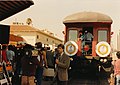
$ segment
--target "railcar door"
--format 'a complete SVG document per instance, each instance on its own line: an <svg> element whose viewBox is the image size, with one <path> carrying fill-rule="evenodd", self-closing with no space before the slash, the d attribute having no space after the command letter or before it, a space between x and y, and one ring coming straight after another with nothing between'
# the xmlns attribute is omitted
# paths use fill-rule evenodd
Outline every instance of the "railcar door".
<svg viewBox="0 0 120 85"><path fill-rule="evenodd" d="M82 31L83 29L83 33L82 46L82 54L86 56L87 55L92 55L92 42L94 37L93 32L93 27L83 27Z"/></svg>

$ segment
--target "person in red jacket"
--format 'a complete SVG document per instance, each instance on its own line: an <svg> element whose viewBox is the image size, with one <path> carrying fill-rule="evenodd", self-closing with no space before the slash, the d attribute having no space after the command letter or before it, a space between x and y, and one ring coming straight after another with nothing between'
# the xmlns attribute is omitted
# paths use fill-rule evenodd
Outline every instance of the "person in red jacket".
<svg viewBox="0 0 120 85"><path fill-rule="evenodd" d="M8 62L7 57L6 50L7 52L7 47L8 46L4 45L2 47L2 61L5 61L7 63Z"/></svg>

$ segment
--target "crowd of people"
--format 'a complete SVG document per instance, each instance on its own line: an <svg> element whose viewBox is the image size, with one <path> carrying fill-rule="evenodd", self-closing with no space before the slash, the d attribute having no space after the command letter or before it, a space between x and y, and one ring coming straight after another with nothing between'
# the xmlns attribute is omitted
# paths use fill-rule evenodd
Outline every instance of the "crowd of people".
<svg viewBox="0 0 120 85"><path fill-rule="evenodd" d="M8 61L11 65L12 67L11 73L12 77L11 85L41 85L42 83L43 76L43 72L44 68L53 68L55 70L55 74L54 76L56 79L57 85L69 85L67 84L68 78L68 71L70 64L70 60L69 56L64 53L64 45L60 43L54 51L50 50L50 47L45 48L43 47L41 42L37 42L34 47L29 44L25 44L24 46L20 44L15 47L16 46L10 45L2 45L1 49L1 55L0 62L6 62L7 65ZM114 68L113 70L113 74L115 79L115 85L120 85L120 52L119 50L116 54L116 56L119 58L116 60L112 61L112 64ZM51 85L54 84L53 82Z"/></svg>
<svg viewBox="0 0 120 85"><path fill-rule="evenodd" d="M44 68L53 68L55 71L55 76L57 80L57 85L67 85L68 77L68 70L70 63L69 55L68 57L64 52L64 46L63 44L59 44L55 51L51 51L49 47L45 48L46 47L42 47L42 43L41 42L37 42L34 47L29 44L25 44L24 47L22 44L18 44L16 47L12 45L2 45L1 54L1 62L5 61L7 65L8 61L11 64L12 68L11 72L12 74L12 80L10 85L41 85L42 83L43 76L43 72Z"/></svg>

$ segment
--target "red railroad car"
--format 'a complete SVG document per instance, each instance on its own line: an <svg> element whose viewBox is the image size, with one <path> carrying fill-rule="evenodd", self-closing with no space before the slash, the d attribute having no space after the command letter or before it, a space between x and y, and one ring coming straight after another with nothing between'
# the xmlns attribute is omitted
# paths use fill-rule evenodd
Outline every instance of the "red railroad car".
<svg viewBox="0 0 120 85"><path fill-rule="evenodd" d="M111 29L112 19L108 16L107 15L95 12L80 12L68 16L64 18L63 23L65 26L65 32L64 30L65 36L65 53L69 55L72 59L71 64L70 76L79 77L83 77L88 76L92 77L93 76L98 77L98 76L102 78L108 78L111 70L111 62L112 60L110 56L111 49L110 45L111 39Z"/></svg>

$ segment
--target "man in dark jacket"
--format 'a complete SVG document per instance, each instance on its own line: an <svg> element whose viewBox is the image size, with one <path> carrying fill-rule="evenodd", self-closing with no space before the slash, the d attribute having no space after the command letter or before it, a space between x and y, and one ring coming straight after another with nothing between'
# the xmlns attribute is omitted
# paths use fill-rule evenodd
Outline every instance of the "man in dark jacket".
<svg viewBox="0 0 120 85"><path fill-rule="evenodd" d="M25 51L24 56L21 60L22 68L22 84L20 85L35 85L35 81L34 83L36 68L38 66L40 66L40 62L38 61L37 57L33 57L32 54L32 47L30 45L26 44L24 47L24 53Z"/></svg>

